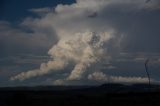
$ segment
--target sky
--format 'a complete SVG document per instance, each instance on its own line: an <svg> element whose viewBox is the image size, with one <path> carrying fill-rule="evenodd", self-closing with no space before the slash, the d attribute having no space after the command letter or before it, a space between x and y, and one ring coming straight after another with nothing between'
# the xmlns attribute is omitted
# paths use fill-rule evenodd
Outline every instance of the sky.
<svg viewBox="0 0 160 106"><path fill-rule="evenodd" d="M19 0L1 0L0 3L0 77L0 86L25 86L48 85L99 85L105 83L147 83L148 81L144 65L145 61L149 59L148 67L152 83L159 83L160 79L160 41L160 1L158 0L82 0Z"/></svg>

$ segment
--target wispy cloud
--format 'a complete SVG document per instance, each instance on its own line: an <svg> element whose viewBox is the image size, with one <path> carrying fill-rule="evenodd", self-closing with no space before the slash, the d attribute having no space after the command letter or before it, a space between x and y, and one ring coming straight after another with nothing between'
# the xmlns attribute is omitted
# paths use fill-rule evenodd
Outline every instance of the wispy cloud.
<svg viewBox="0 0 160 106"><path fill-rule="evenodd" d="M111 82L109 83L113 82L112 83L114 82L125 83L148 83L148 78L144 77L136 77L132 76L128 77L120 76L113 76L107 75L102 72L95 72L91 74L88 76L89 81L90 80L102 82L107 82L105 83ZM154 82L153 78L152 81Z"/></svg>

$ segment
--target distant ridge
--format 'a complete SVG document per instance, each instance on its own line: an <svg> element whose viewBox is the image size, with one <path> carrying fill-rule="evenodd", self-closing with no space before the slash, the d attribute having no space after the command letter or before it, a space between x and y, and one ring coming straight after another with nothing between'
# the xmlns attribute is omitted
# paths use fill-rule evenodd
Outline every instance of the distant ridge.
<svg viewBox="0 0 160 106"><path fill-rule="evenodd" d="M105 83L107 84L103 84L99 86L39 86L29 87L25 86L13 87L2 87L1 86L0 91L80 91L95 92L93 91L101 92L105 92L103 91L108 92L145 92L149 90L147 89L151 89L151 90L151 91L155 91L156 89L156 91L160 89L160 85L157 84L151 85L151 88L150 87L148 84L129 84L131 85L127 84L113 83Z"/></svg>

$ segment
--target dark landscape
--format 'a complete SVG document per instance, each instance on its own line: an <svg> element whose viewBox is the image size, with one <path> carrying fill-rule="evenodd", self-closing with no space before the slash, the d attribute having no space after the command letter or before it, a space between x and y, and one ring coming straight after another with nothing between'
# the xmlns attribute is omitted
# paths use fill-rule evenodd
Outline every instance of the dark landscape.
<svg viewBox="0 0 160 106"><path fill-rule="evenodd" d="M86 105L95 106L105 106L103 105L111 106L115 105L126 106L159 106L160 104L160 89L159 91L160 86L159 85L155 85L149 86L146 84L135 84L131 85L113 84L104 84L100 86L46 86L26 87L8 87L0 88L0 106L14 106L12 105L19 106L69 106L82 106Z"/></svg>

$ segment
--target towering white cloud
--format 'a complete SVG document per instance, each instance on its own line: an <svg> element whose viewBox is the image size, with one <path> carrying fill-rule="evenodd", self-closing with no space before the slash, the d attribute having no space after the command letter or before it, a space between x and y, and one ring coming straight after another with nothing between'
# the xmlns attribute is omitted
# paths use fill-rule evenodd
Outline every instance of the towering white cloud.
<svg viewBox="0 0 160 106"><path fill-rule="evenodd" d="M54 11L50 11L50 8L35 9L31 9L31 11L38 12L47 13L40 18L26 18L21 25L24 26L31 27L35 31L40 30L47 30L47 28L55 30L56 34L58 38L57 44L52 47L49 51L48 54L51 56L52 60L41 64L40 69L30 70L26 72L23 72L17 75L12 77L11 80L17 80L15 79L24 80L32 77L41 76L53 72L58 72L62 70L67 70L67 67L70 67L71 63L73 65L73 69L68 72L69 74L64 80L68 81L73 80L79 80L85 77L90 73L101 69L101 65L112 57L113 51L118 51L119 47L120 47L119 43L120 43L122 37L122 33L117 33L115 26L111 23L115 23L112 19L108 19L108 14L109 14L108 10L112 10L112 7L116 5L117 7L113 9L114 10L124 12L132 11L136 11L142 9L149 9L156 4L157 0L149 2L145 2L145 0L87 0L77 0L76 3L69 5L57 5ZM93 73L93 75L88 75L88 79L92 80L93 79L102 79L106 80L106 76L101 73ZM110 77L110 79L115 80L129 80L121 77L113 77L115 78ZM58 80L54 83L61 83L61 80ZM135 78L131 78L130 80L135 80ZM129 9L125 9L129 7ZM108 48L112 47L112 49Z"/></svg>
<svg viewBox="0 0 160 106"><path fill-rule="evenodd" d="M107 57L107 48L105 48L105 43L109 40L110 40L112 36L112 32L96 33L86 31L88 32L83 33L79 33L75 34L73 38L71 38L67 39L67 38L59 40L59 42L50 49L48 53L52 56L53 60L48 62L49 63L42 63L40 69L33 70L27 71L29 72L24 72L16 76L11 78L12 80L17 79L23 80L31 77L40 76L52 72L64 69L67 65L72 62L75 66L71 72L67 79L70 80L77 80L82 78L84 72L88 70L103 59Z"/></svg>

